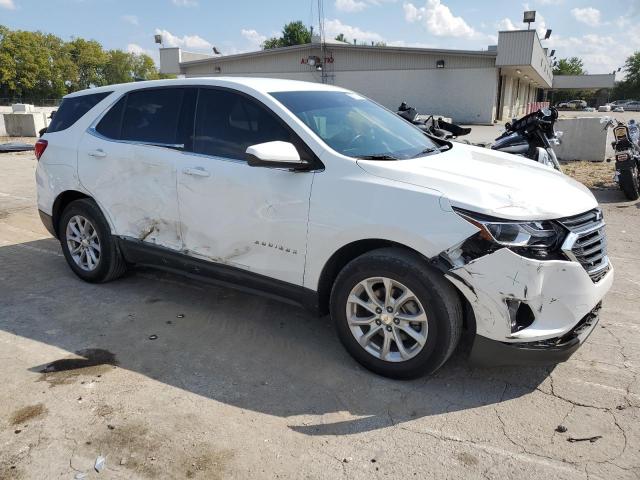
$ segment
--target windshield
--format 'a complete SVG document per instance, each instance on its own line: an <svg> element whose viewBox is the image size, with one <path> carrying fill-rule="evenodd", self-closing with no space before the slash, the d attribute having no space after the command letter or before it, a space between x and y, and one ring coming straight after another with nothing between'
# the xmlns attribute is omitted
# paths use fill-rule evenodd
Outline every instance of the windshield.
<svg viewBox="0 0 640 480"><path fill-rule="evenodd" d="M438 145L417 128L395 114L373 102L355 93L334 91L294 91L270 93L310 128L331 148L344 155L357 158L383 160L396 160L413 158L440 151Z"/></svg>

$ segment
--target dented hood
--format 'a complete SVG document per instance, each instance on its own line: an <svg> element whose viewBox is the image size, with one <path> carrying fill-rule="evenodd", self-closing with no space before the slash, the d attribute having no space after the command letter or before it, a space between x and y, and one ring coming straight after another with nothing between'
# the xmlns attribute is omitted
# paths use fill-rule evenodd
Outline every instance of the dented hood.
<svg viewBox="0 0 640 480"><path fill-rule="evenodd" d="M389 161L358 160L358 165L367 172L373 175L438 191L444 196L440 204L446 209L454 206L497 217L516 220L534 220L560 218L585 212L597 206L597 202L592 193L582 184L559 172L522 157L464 144L454 143L452 148L443 153L409 160Z"/></svg>

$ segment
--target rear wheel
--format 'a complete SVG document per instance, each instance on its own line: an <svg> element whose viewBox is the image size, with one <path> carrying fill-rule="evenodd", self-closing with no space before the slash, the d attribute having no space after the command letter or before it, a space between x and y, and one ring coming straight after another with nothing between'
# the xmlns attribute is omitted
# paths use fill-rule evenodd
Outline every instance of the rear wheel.
<svg viewBox="0 0 640 480"><path fill-rule="evenodd" d="M77 276L86 281L96 283L109 281L119 277L126 272L126 264L115 240L111 235L109 226L96 203L90 199L81 199L70 203L65 209L61 217L58 231L63 252L68 264Z"/></svg>
<svg viewBox="0 0 640 480"><path fill-rule="evenodd" d="M333 287L331 297L331 313L339 338L350 353L359 363L378 374L394 378L411 378L431 373L439 368L449 357L457 345L462 330L462 309L454 288L418 254L396 248L388 248L370 252L350 262L340 273Z"/></svg>
<svg viewBox="0 0 640 480"><path fill-rule="evenodd" d="M621 170L619 174L619 184L621 189L625 195L629 200L637 200L640 196L640 188L638 174L638 169L634 166L633 168Z"/></svg>

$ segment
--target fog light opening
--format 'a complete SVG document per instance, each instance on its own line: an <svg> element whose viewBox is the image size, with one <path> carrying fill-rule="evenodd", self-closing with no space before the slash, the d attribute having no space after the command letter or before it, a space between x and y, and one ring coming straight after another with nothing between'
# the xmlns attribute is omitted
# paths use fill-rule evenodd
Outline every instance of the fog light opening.
<svg viewBox="0 0 640 480"><path fill-rule="evenodd" d="M516 333L530 326L535 319L535 315L529 305L516 299L507 299L505 300L509 313L511 333Z"/></svg>

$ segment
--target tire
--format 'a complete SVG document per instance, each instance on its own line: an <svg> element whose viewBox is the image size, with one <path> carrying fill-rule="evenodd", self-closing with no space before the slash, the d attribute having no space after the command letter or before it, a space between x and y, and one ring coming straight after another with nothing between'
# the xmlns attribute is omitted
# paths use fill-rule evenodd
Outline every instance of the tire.
<svg viewBox="0 0 640 480"><path fill-rule="evenodd" d="M347 264L339 274L332 288L330 303L331 315L339 338L349 353L364 367L378 374L395 379L409 379L432 373L444 364L453 352L461 336L463 319L462 305L455 289L441 274L416 253L398 248L385 248L366 253ZM404 291L408 289L418 301L409 301L400 305L400 311L386 315L386 305L384 297L387 290L385 281L390 282L391 304L397 300L402 302ZM369 315L376 316L371 307L373 303L364 285L371 286L368 291L376 295L379 303L384 303L379 316L368 325L349 325L349 318L366 321ZM401 318L422 318L421 311L426 315L425 323L400 321ZM384 355L387 333L394 339ZM379 329L371 341L365 340L375 327ZM427 335L421 346L413 337L423 337ZM413 330L412 335L407 335L407 327ZM400 339L404 356L396 340ZM367 303L367 308L362 307L362 302ZM354 302L354 296L361 300ZM414 311L408 313L409 306Z"/></svg>
<svg viewBox="0 0 640 480"><path fill-rule="evenodd" d="M630 169L625 169L620 171L619 176L619 184L621 189L625 195L627 199L632 200L637 200L640 196L640 189L639 182L637 166Z"/></svg>
<svg viewBox="0 0 640 480"><path fill-rule="evenodd" d="M96 203L90 199L81 199L72 202L66 207L61 216L58 231L62 249L67 262L74 273L83 280L93 283L101 283L113 280L121 276L126 272L127 266L115 239L111 234L109 226ZM96 233L90 241L92 245L98 244L99 250L95 261L89 259L85 261L91 265L82 266L82 260L79 264L70 249L74 246L79 246L78 242L68 239L68 226L70 230L70 235L74 238L78 238L75 232L79 229L79 225L86 225L87 232ZM83 224L81 219L86 219L90 224ZM89 245L83 247L88 250ZM83 257L87 259L88 254ZM91 251L96 252L96 248Z"/></svg>

